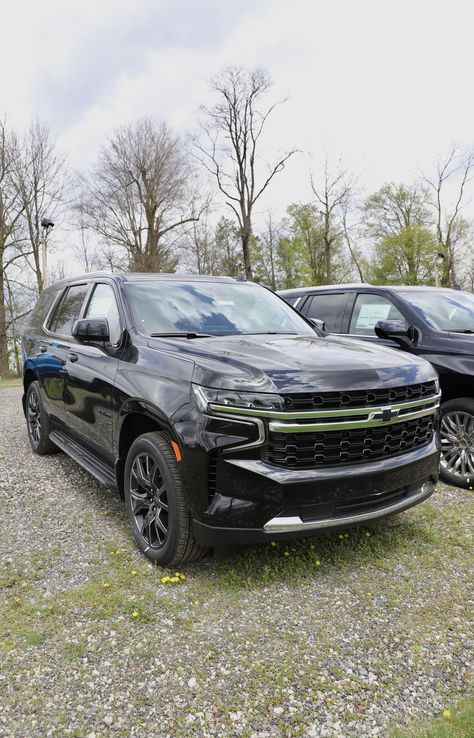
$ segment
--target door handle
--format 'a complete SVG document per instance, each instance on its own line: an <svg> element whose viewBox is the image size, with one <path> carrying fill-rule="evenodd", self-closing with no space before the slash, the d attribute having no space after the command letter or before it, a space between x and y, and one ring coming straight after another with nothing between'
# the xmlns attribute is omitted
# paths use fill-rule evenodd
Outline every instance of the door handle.
<svg viewBox="0 0 474 738"><path fill-rule="evenodd" d="M39 347L39 351L42 353L45 353L47 350L47 346L43 344L42 343Z"/></svg>
<svg viewBox="0 0 474 738"><path fill-rule="evenodd" d="M67 359L73 363L77 362L79 357L78 356L77 354L70 352L68 352L67 355Z"/></svg>

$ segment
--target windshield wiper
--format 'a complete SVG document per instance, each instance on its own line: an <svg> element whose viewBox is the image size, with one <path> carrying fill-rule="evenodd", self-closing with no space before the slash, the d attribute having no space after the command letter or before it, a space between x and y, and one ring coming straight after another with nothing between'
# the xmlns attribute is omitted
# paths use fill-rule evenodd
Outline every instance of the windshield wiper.
<svg viewBox="0 0 474 738"><path fill-rule="evenodd" d="M189 339L208 337L212 337L212 334L201 333L191 332L163 332L159 333L151 333L150 336L153 337L166 337L170 338L177 337L181 337Z"/></svg>
<svg viewBox="0 0 474 738"><path fill-rule="evenodd" d="M298 335L298 333L297 332L285 331L257 331L253 332L245 332L239 335Z"/></svg>

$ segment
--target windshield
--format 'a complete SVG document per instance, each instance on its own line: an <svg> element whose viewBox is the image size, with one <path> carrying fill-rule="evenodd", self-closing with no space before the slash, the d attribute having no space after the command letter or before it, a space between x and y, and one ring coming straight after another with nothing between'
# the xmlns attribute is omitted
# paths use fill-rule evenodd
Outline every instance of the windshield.
<svg viewBox="0 0 474 738"><path fill-rule="evenodd" d="M441 291L404 291L400 290L400 294L406 299L420 316L432 327L438 330L450 332L474 332L474 297L471 293L451 290Z"/></svg>
<svg viewBox="0 0 474 738"><path fill-rule="evenodd" d="M282 300L266 289L251 283L237 283L200 282L176 283L163 281L154 283L127 283L126 289L134 309L139 330L147 335L171 333L221 335L257 334L274 333L315 335L311 327Z"/></svg>

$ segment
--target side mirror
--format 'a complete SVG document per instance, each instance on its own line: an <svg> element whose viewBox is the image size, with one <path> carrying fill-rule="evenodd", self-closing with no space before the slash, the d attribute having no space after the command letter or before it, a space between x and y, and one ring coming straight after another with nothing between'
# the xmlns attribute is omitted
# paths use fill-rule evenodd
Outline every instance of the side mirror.
<svg viewBox="0 0 474 738"><path fill-rule="evenodd" d="M377 336L382 339L389 339L393 340L403 348L406 348L411 346L412 335L409 334L413 333L406 326L403 320L380 320L375 325L374 330Z"/></svg>
<svg viewBox="0 0 474 738"><path fill-rule="evenodd" d="M325 322L321 320L314 318L308 318L309 321L317 328L324 332L325 332Z"/></svg>
<svg viewBox="0 0 474 738"><path fill-rule="evenodd" d="M75 321L72 331L73 338L82 343L105 343L109 342L109 328L107 319L103 318L94 318L92 319L86 318Z"/></svg>

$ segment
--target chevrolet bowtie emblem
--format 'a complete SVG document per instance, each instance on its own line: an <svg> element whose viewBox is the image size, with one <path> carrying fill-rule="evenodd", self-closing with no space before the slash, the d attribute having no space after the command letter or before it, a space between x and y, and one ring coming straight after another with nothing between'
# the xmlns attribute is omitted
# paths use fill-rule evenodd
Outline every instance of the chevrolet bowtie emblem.
<svg viewBox="0 0 474 738"><path fill-rule="evenodd" d="M369 420L378 420L384 422L390 422L392 419L397 417L399 413L399 409L394 409L390 406L382 408L379 412L373 412L369 414Z"/></svg>

